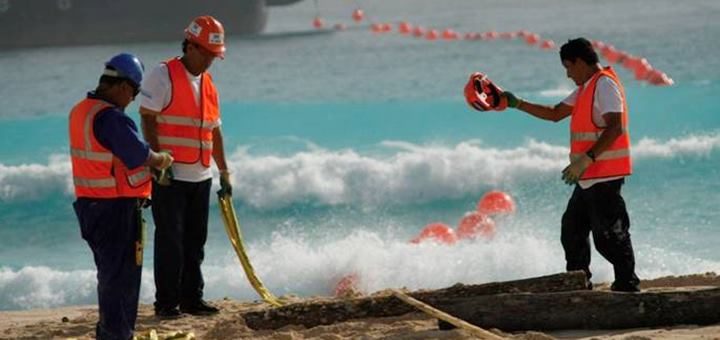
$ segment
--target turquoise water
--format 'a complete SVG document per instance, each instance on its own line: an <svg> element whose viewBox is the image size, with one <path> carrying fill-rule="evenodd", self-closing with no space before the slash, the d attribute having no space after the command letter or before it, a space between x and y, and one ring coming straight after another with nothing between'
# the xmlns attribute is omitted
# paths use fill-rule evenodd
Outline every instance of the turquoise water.
<svg viewBox="0 0 720 340"><path fill-rule="evenodd" d="M434 288L455 284L512 279L563 271L564 261L559 239L559 221L571 189L560 182L560 170L567 164L567 122L544 122L517 111L486 113L470 111L460 94L469 72L482 70L502 86L532 101L555 104L573 89L554 52L543 51L518 41L468 42L432 42L393 34L377 35L349 23L354 4L320 1L321 14L329 23L346 22L352 27L345 32L308 33L315 11L311 1L296 5L271 10L268 36L228 41L228 57L212 67L220 92L227 154L234 174L236 203L250 255L259 276L276 294L329 295L340 276L358 272L363 290L370 291L391 287ZM503 31L527 29L559 42L582 35L612 43L618 48L646 58L677 81L673 87L652 87L634 80L630 72L620 69L629 99L635 170L624 189L631 218L638 273L642 278L720 270L720 212L715 208L720 200L720 122L715 94L720 93L720 45L713 43L720 32L720 4L711 0L677 4L673 1L575 1L571 5L563 1L485 1L480 9L476 1L358 1L372 20L409 22L461 31ZM5 81L0 87L0 151L0 310L95 303L94 268L90 251L80 237L73 211L66 138L68 110L97 80L103 60L120 51L134 51L150 66L180 51L178 42L0 51L0 71ZM502 189L516 198L518 213L497 219L498 235L493 241L465 241L452 246L431 244L411 245L407 243L429 222L442 221L454 226L487 190ZM207 298L256 299L224 234L217 205L213 203L205 266ZM153 302L152 255L146 253L141 300ZM593 270L598 281L612 280L612 268L595 252ZM136 104L126 110L137 120Z"/></svg>

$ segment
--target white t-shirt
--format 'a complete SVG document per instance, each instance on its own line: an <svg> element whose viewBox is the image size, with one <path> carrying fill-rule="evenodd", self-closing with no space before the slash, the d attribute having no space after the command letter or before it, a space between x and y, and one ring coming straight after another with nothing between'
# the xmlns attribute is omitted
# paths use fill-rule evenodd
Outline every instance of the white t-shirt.
<svg viewBox="0 0 720 340"><path fill-rule="evenodd" d="M142 84L141 89L142 96L140 106L144 107L152 111L161 112L170 102L172 94L172 88L168 69L166 64L162 63L150 72L145 78ZM192 164L173 163L172 167L173 175L176 180L191 182L200 182L212 178L212 173L210 168L205 166L199 161ZM201 76L194 76L186 70L186 74L190 82L196 104L200 102L200 94ZM216 124L210 128L219 127L222 122L218 119Z"/></svg>
<svg viewBox="0 0 720 340"><path fill-rule="evenodd" d="M616 83L610 78L602 75L598 80L596 86L593 103L592 116L593 121L597 126L602 127L606 126L603 116L610 112L623 112L623 101L621 93ZM612 177L596 179L584 180L578 181L581 188L586 189L597 183L619 179L625 176ZM562 102L570 106L574 106L577 100L578 93L580 88L579 87L566 98ZM589 80L583 85L587 86Z"/></svg>

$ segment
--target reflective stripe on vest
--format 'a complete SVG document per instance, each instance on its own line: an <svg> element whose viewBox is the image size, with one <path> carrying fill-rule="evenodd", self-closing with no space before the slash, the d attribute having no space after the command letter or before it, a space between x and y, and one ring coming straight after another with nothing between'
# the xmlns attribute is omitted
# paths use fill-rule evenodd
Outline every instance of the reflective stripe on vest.
<svg viewBox="0 0 720 340"><path fill-rule="evenodd" d="M219 111L217 99L217 93L210 75L206 72L201 75L200 92L199 97L200 103L196 103L194 91L184 66L178 57L164 62L166 63L171 84L171 102L156 116L158 143L160 148L171 152L176 163L190 164L199 162L206 167L210 167L213 145L213 130L219 118Z"/></svg>
<svg viewBox="0 0 720 340"><path fill-rule="evenodd" d="M85 99L76 105L70 113L70 152L73 171L73 181L77 197L107 198L128 197L134 197L145 198L149 196L151 175L147 168L142 166L131 170L127 169L121 161L95 139L93 128L94 120L98 113L113 105L97 99Z"/></svg>
<svg viewBox="0 0 720 340"><path fill-rule="evenodd" d="M597 131L599 132L571 132L571 142L580 141L589 141L596 142L599 138L602 133L602 131ZM622 129L622 133L624 134L628 132L626 128L624 126Z"/></svg>
<svg viewBox="0 0 720 340"><path fill-rule="evenodd" d="M99 179L90 179L86 178L74 177L73 179L75 185L84 187L93 188L107 188L111 187L113 188L117 185L114 177Z"/></svg>
<svg viewBox="0 0 720 340"><path fill-rule="evenodd" d="M212 148L213 145L212 142L202 141L202 142L194 139L177 137L158 137L158 143L162 145L169 145L186 147L197 148Z"/></svg>
<svg viewBox="0 0 720 340"><path fill-rule="evenodd" d="M215 122L211 121L204 121L199 119L187 117L174 116L164 115L159 115L156 119L157 123L162 123L175 125L195 127L199 127L200 128L210 126Z"/></svg>
<svg viewBox="0 0 720 340"><path fill-rule="evenodd" d="M128 181L131 186L136 187L140 185L144 182L149 180L151 178L151 174L149 170L147 168L143 167L143 169L133 174L129 174L127 177Z"/></svg>
<svg viewBox="0 0 720 340"><path fill-rule="evenodd" d="M577 101L573 109L570 127L570 159L573 160L581 156L591 149L598 140L604 129L595 125L592 119L592 113L596 87L598 79L603 76L610 78L617 85L622 97L623 107L621 114L622 133L607 149L596 156L595 160L582 175L581 180L589 179L630 175L632 171L632 163L630 152L630 140L627 126L628 122L628 113L624 89L613 69L609 67L595 73L590 80L578 90Z"/></svg>

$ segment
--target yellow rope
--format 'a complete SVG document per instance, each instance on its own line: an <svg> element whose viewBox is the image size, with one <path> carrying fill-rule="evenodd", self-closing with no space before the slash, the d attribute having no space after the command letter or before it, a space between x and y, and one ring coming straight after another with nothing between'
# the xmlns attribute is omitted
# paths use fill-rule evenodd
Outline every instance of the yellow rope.
<svg viewBox="0 0 720 340"><path fill-rule="evenodd" d="M263 284L261 280L257 277L248 257L245 249L239 223L232 203L232 196L219 196L219 201L226 232L233 247L241 263L248 280L252 286L265 302L277 307L283 305Z"/></svg>

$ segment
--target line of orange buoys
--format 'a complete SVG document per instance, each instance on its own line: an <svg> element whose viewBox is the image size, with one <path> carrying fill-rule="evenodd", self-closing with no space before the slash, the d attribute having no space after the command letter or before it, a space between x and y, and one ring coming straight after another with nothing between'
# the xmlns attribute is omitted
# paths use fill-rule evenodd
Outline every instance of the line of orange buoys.
<svg viewBox="0 0 720 340"><path fill-rule="evenodd" d="M495 190L485 193L478 202L475 210L465 213L460 219L455 230L443 222L434 222L425 226L418 235L410 240L411 245L429 242L433 242L445 245L451 245L461 240L471 240L480 239L491 240L497 233L496 225L491 216L510 214L516 212L516 206L512 197L504 192ZM340 278L335 285L333 294L337 297L351 297L363 294L360 288L361 278L357 273L351 273Z"/></svg>
<svg viewBox="0 0 720 340"><path fill-rule="evenodd" d="M456 40L477 41L508 40L522 40L529 46L535 46L543 50L556 50L557 45L552 39L543 39L539 34L524 30L509 32L500 32L494 31L461 33L450 28L440 29L410 23L405 20L394 24L390 23L371 23L369 27L371 32L378 35L395 32L410 37L420 38L430 41L452 41ZM593 45L600 55L611 64L618 64L624 67L634 74L634 78L639 81L643 81L655 86L668 86L674 84L673 80L664 72L652 66L647 59L616 48L607 42L592 40ZM352 13L351 18L357 24L366 21L364 10L357 8ZM326 24L319 14L314 19L312 25L317 29L325 29ZM333 25L333 29L342 31L346 29L348 25L341 23Z"/></svg>

